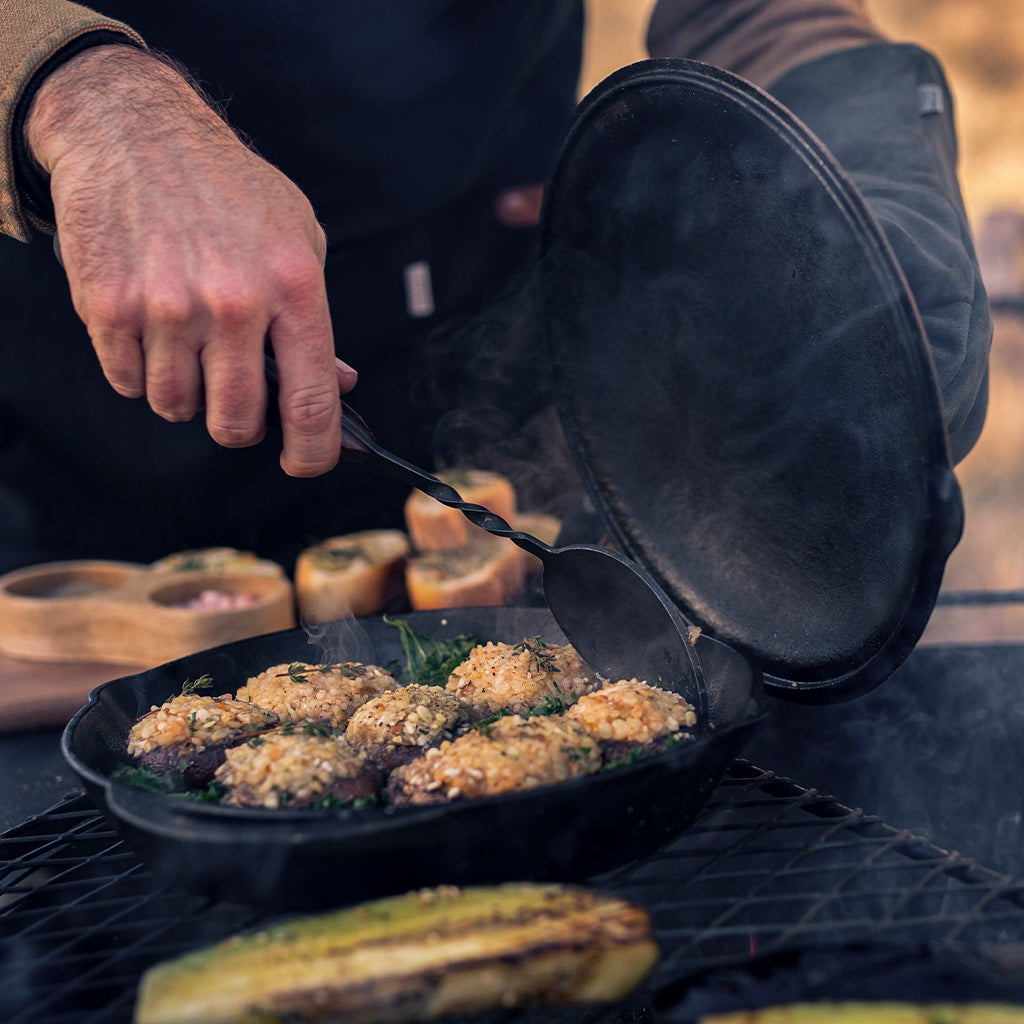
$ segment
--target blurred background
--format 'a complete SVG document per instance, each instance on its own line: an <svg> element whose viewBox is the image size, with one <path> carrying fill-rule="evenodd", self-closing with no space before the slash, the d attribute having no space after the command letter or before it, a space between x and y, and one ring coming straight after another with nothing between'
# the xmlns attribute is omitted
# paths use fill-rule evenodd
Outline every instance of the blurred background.
<svg viewBox="0 0 1024 1024"><path fill-rule="evenodd" d="M943 63L954 97L959 135L961 185L995 314L990 405L985 429L977 446L957 468L966 508L966 532L947 565L943 589L947 593L969 591L1006 592L1007 600L982 614L967 607L938 606L923 642L1024 640L1024 25L1018 17L1018 0L868 0L868 7L879 26L895 41L914 42L932 51ZM581 84L583 94L616 68L645 57L643 35L653 0L588 0L588 39Z"/></svg>

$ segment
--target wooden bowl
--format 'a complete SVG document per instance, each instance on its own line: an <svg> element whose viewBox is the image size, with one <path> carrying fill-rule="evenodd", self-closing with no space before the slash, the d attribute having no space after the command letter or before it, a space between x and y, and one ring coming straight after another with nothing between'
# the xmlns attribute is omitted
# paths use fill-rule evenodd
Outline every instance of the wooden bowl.
<svg viewBox="0 0 1024 1024"><path fill-rule="evenodd" d="M115 561L67 561L36 565L0 576L0 651L10 656L41 661L91 661L130 665L157 665L197 651L253 636L295 626L293 587L287 578L259 572L202 570L175 572L157 571L147 566ZM210 591L249 599L237 607L188 607L186 603Z"/></svg>

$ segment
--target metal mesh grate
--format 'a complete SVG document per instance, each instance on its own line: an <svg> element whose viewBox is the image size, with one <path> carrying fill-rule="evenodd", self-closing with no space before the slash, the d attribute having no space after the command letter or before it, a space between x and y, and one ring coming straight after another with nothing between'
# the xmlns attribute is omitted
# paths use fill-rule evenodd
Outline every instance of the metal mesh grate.
<svg viewBox="0 0 1024 1024"><path fill-rule="evenodd" d="M871 942L947 945L958 948L1020 942L1024 937L1024 884L934 847L873 817L847 808L739 760L730 769L698 823L654 857L591 880L649 908L664 955L651 985L653 992L678 980L780 949ZM167 889L147 871L85 797L73 797L0 837L0 1018L14 1024L113 1024L130 1021L138 978L150 964L257 923L258 911L224 903L212 903Z"/></svg>
<svg viewBox="0 0 1024 1024"><path fill-rule="evenodd" d="M943 851L909 833L740 761L735 763L700 821L656 857L602 877L601 882L651 909L664 953L661 972L671 973L675 965L711 967L753 954L829 941L950 944L1016 941L1024 937L1024 883L989 870L960 855Z"/></svg>

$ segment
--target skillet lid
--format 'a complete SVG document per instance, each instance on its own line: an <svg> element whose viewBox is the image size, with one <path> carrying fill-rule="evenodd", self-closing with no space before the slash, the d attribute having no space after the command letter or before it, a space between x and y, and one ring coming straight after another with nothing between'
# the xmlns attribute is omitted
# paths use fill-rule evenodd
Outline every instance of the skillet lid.
<svg viewBox="0 0 1024 1024"><path fill-rule="evenodd" d="M801 702L826 703L862 695L888 677L919 640L935 602L945 563L962 530L962 501L949 459L937 380L916 306L880 228L852 183L807 128L767 95L730 74L687 60L650 60L617 71L584 100L567 135L546 194L539 282L543 316L562 421L587 484L618 544L648 569L689 619L758 664L771 693Z"/></svg>

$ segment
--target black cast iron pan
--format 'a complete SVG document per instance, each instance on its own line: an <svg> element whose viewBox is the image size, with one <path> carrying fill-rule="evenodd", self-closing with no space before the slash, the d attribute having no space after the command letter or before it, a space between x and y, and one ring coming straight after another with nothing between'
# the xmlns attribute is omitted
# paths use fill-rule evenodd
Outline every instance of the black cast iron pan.
<svg viewBox="0 0 1024 1024"><path fill-rule="evenodd" d="M197 803L135 789L109 779L114 766L127 762L125 751L129 727L152 706L179 692L183 681L209 673L222 692L233 691L249 676L275 663L321 658L302 630L289 630L222 646L99 686L67 726L61 749L91 796L146 864L166 879L212 897L284 910L313 909L436 884L480 884L505 880L579 881L654 851L693 820L760 718L760 677L742 657L712 639L698 639L697 650L708 684L708 712L693 743L629 766L527 792L421 808L368 808L356 811L249 810ZM441 638L464 634L509 642L536 635L559 643L563 640L547 609L487 608L415 613L405 617L418 632ZM384 664L402 659L398 630L381 619L347 620L344 629L360 631L360 658Z"/></svg>

